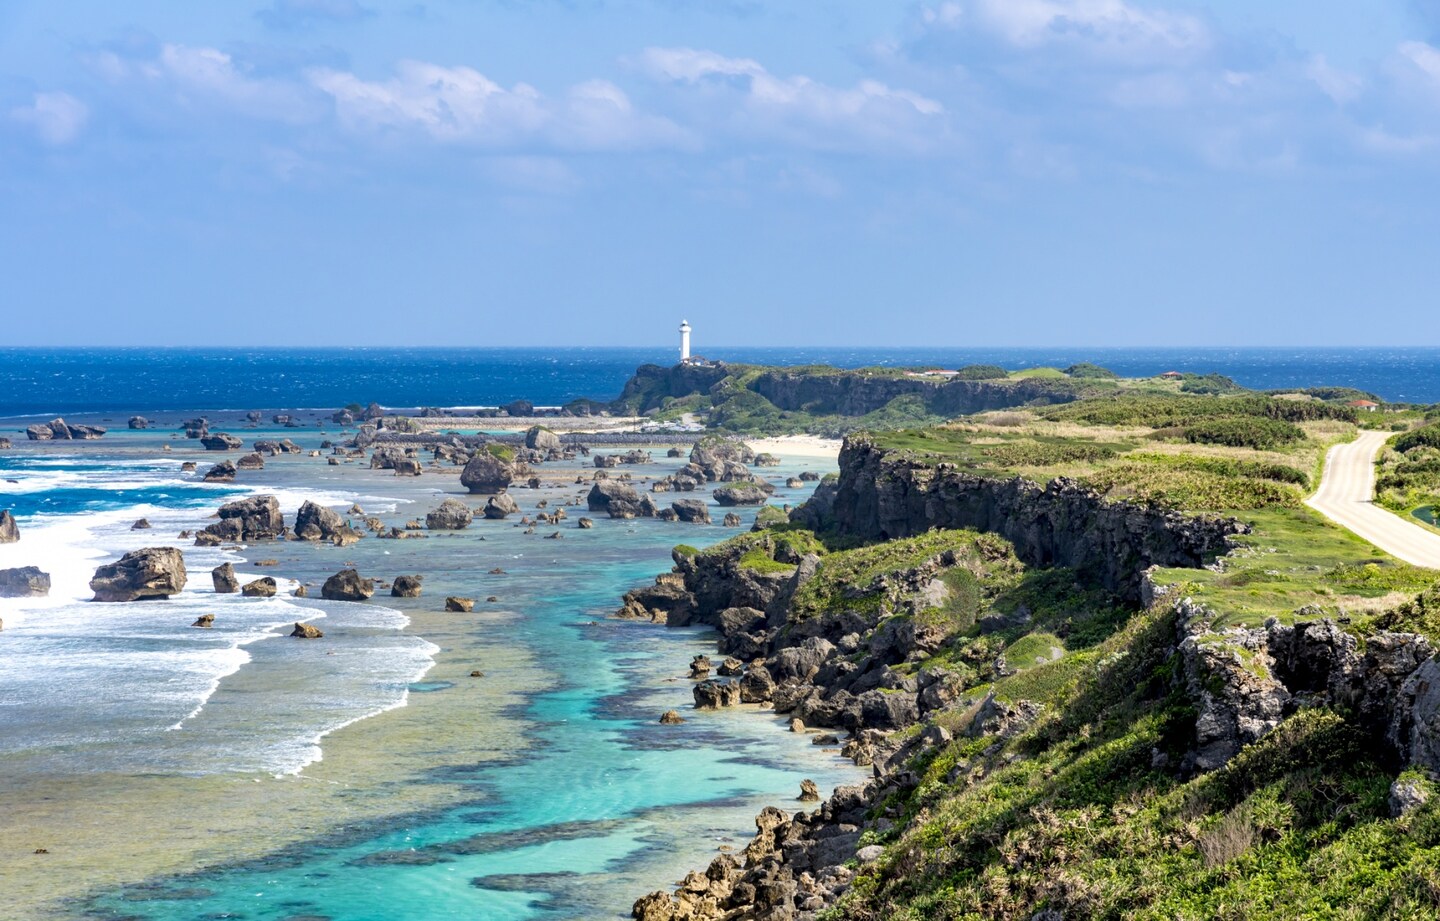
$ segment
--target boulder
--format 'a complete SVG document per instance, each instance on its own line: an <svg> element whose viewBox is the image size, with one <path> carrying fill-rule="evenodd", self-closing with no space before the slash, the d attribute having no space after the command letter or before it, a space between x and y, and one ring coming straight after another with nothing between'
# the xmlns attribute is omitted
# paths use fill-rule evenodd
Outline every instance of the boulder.
<svg viewBox="0 0 1440 921"><path fill-rule="evenodd" d="M204 476L204 482L226 482L233 481L236 475L237 469L234 463L227 460L215 465L208 470Z"/></svg>
<svg viewBox="0 0 1440 921"><path fill-rule="evenodd" d="M12 443L10 438L6 437L0 437L0 450L12 448ZM165 449L168 450L168 444Z"/></svg>
<svg viewBox="0 0 1440 921"><path fill-rule="evenodd" d="M119 561L98 567L89 585L95 593L94 600L104 602L127 602L151 598L165 598L178 593L184 588L187 578L182 552L174 548L147 548L126 553Z"/></svg>
<svg viewBox="0 0 1440 921"><path fill-rule="evenodd" d="M195 628L202 628L207 629L212 628L215 620L215 614L203 614L190 625Z"/></svg>
<svg viewBox="0 0 1440 921"><path fill-rule="evenodd" d="M801 792L798 799L802 801L811 802L817 801L821 798L818 787L813 780L807 778L802 780L800 786Z"/></svg>
<svg viewBox="0 0 1440 921"><path fill-rule="evenodd" d="M357 542L361 535L351 527L338 513L307 500L302 506L296 516L293 532L295 539L307 541L326 541L342 546Z"/></svg>
<svg viewBox="0 0 1440 921"><path fill-rule="evenodd" d="M514 467L508 462L494 456L488 450L482 449L468 461L461 474L460 481L472 494L494 494L501 493L509 487L515 476Z"/></svg>
<svg viewBox="0 0 1440 921"><path fill-rule="evenodd" d="M235 593L239 590L239 583L233 565L228 562L217 567L212 570L212 579L215 592L224 594Z"/></svg>
<svg viewBox="0 0 1440 921"><path fill-rule="evenodd" d="M757 506L765 504L768 499L768 494L758 485L751 483L740 483L734 485L718 488L713 493L715 500L722 506Z"/></svg>
<svg viewBox="0 0 1440 921"><path fill-rule="evenodd" d="M326 600L363 601L373 596L375 588L373 579L362 578L355 569L345 569L328 578L322 587L322 597Z"/></svg>
<svg viewBox="0 0 1440 921"><path fill-rule="evenodd" d="M422 577L418 575L402 575L395 578L391 587L391 596L396 597L412 598L419 597L422 593Z"/></svg>
<svg viewBox="0 0 1440 921"><path fill-rule="evenodd" d="M502 493L491 497L484 507L483 514L486 519L495 520L503 519L509 515L519 513L520 510L517 503L507 494Z"/></svg>
<svg viewBox="0 0 1440 921"><path fill-rule="evenodd" d="M343 409L331 414L331 422L344 426L352 425L355 421L355 415L349 409Z"/></svg>
<svg viewBox="0 0 1440 921"><path fill-rule="evenodd" d="M132 430L141 430L148 429L150 425L150 421L146 418L142 416L137 415L129 418L128 423L128 428Z"/></svg>
<svg viewBox="0 0 1440 921"><path fill-rule="evenodd" d="M275 579L267 576L251 581L243 586L241 594L246 597L274 597L278 587Z"/></svg>
<svg viewBox="0 0 1440 921"><path fill-rule="evenodd" d="M474 608L475 603L473 599L455 596L446 597L445 606L445 611L450 612L472 612Z"/></svg>
<svg viewBox="0 0 1440 921"><path fill-rule="evenodd" d="M0 544L17 542L20 537L18 525L11 511L4 510L0 512Z"/></svg>
<svg viewBox="0 0 1440 921"><path fill-rule="evenodd" d="M226 451L239 449L244 446L242 440L226 433L215 433L201 438L201 444L209 451Z"/></svg>
<svg viewBox="0 0 1440 921"><path fill-rule="evenodd" d="M527 431L525 437L525 444L526 448L548 454L552 452L559 453L564 449L561 440L557 434L541 426L534 426Z"/></svg>
<svg viewBox="0 0 1440 921"><path fill-rule="evenodd" d="M103 436L107 430L102 427L83 425L68 425L63 418L57 418L46 424L30 425L26 430L28 438L32 440L94 440Z"/></svg>
<svg viewBox="0 0 1440 921"><path fill-rule="evenodd" d="M696 709L718 709L737 705L741 702L740 685L734 681L722 679L711 679L699 683L693 688L694 705Z"/></svg>
<svg viewBox="0 0 1440 921"><path fill-rule="evenodd" d="M742 523L742 520L738 514L733 512L730 512L725 515L722 524L726 527L740 527Z"/></svg>
<svg viewBox="0 0 1440 921"><path fill-rule="evenodd" d="M422 466L418 460L411 458L402 458L395 461L393 468L396 476L408 476L417 477L422 475Z"/></svg>
<svg viewBox="0 0 1440 921"><path fill-rule="evenodd" d="M660 718L659 722L664 725L676 725L684 723L685 721L678 711L672 710L666 710Z"/></svg>
<svg viewBox="0 0 1440 921"><path fill-rule="evenodd" d="M312 625L302 622L296 622L290 636L294 638L312 639L323 638L324 635L322 631Z"/></svg>
<svg viewBox="0 0 1440 921"><path fill-rule="evenodd" d="M427 528L434 530L462 530L469 526L474 518L474 512L463 502L454 498L447 498L435 509L428 513L425 520Z"/></svg>
<svg viewBox="0 0 1440 921"><path fill-rule="evenodd" d="M28 440L36 440L40 441L54 439L54 434L48 425L40 424L32 424L26 428L26 432Z"/></svg>
<svg viewBox="0 0 1440 921"><path fill-rule="evenodd" d="M215 534L224 540L239 541L267 540L279 538L285 529L284 522L277 499L269 494L243 498L222 505L218 512L220 521L205 528L205 533Z"/></svg>
<svg viewBox="0 0 1440 921"><path fill-rule="evenodd" d="M681 521L690 523L711 524L711 518L708 507L702 500L694 499L682 499L672 503L671 507Z"/></svg>
<svg viewBox="0 0 1440 921"><path fill-rule="evenodd" d="M263 456L258 453L251 453L241 456L236 462L236 467L240 470L261 470L265 467Z"/></svg>
<svg viewBox="0 0 1440 921"><path fill-rule="evenodd" d="M0 569L0 597L8 598L29 597L46 597L51 587L51 577L33 565L10 569Z"/></svg>
<svg viewBox="0 0 1440 921"><path fill-rule="evenodd" d="M592 529L594 525L593 520L587 517L580 517L577 522L577 527L580 529Z"/></svg>
<svg viewBox="0 0 1440 921"><path fill-rule="evenodd" d="M587 497L587 506L590 511L604 511L612 518L634 518L642 513L639 493L627 483L609 480L601 480L594 483Z"/></svg>

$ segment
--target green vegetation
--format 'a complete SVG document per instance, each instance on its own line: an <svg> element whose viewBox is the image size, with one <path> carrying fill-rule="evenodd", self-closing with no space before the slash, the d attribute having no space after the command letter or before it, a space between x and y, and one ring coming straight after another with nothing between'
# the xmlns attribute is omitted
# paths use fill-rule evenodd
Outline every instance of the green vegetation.
<svg viewBox="0 0 1440 921"><path fill-rule="evenodd" d="M486 451L493 457L501 461L508 463L514 460L516 453L512 447L504 444L492 442L485 445Z"/></svg>
<svg viewBox="0 0 1440 921"><path fill-rule="evenodd" d="M957 380L992 380L1007 379L1010 375L1005 369L992 365L967 365L957 370L953 378Z"/></svg>
<svg viewBox="0 0 1440 921"><path fill-rule="evenodd" d="M1079 379L1100 379L1117 380L1120 376L1108 369L1092 363L1084 362L1069 366L1063 370L1063 374L1069 377Z"/></svg>
<svg viewBox="0 0 1440 921"><path fill-rule="evenodd" d="M1382 452L1377 472L1376 497L1378 503L1401 514L1408 514L1440 504L1440 425L1431 424L1409 431L1394 438L1386 451Z"/></svg>
<svg viewBox="0 0 1440 921"><path fill-rule="evenodd" d="M1198 420L1181 427L1180 436L1192 443L1221 445L1266 450L1298 442L1304 438L1304 432L1294 424L1276 419L1251 416L1217 416Z"/></svg>

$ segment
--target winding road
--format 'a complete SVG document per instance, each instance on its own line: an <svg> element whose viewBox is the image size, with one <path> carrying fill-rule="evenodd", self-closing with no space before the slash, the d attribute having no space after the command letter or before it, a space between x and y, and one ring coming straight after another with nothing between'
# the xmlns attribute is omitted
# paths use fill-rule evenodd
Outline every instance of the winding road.
<svg viewBox="0 0 1440 921"><path fill-rule="evenodd" d="M1328 453L1319 490L1305 504L1393 556L1416 566L1440 569L1440 535L1416 523L1411 523L1373 503L1375 477L1374 462L1391 433L1363 431L1354 442L1333 446Z"/></svg>

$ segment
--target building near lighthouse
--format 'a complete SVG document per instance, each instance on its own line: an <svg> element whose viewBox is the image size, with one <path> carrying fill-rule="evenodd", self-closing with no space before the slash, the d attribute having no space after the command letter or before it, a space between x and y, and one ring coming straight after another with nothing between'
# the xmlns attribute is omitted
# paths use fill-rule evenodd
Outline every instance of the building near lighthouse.
<svg viewBox="0 0 1440 921"><path fill-rule="evenodd" d="M690 361L691 356L691 333L692 329L687 320L682 320L679 330L680 334L680 359L682 363Z"/></svg>

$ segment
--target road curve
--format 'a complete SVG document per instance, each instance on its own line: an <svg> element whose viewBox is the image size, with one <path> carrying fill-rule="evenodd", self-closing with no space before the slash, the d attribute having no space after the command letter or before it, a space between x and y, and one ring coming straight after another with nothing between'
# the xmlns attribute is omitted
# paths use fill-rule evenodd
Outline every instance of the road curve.
<svg viewBox="0 0 1440 921"><path fill-rule="evenodd" d="M1327 455L1320 487L1305 504L1393 556L1417 566L1440 569L1440 535L1375 505L1373 501L1375 478L1374 461L1391 434L1383 432L1362 431L1354 442L1333 446Z"/></svg>

